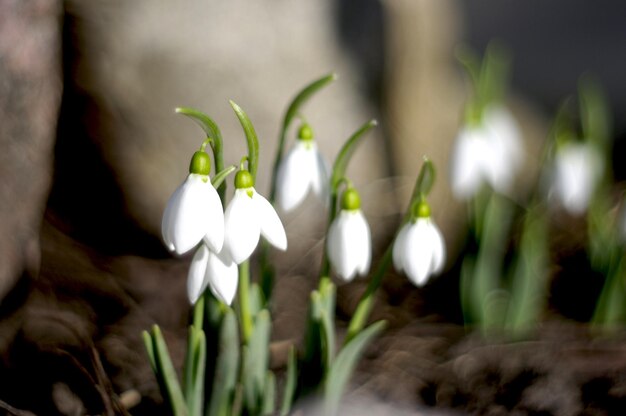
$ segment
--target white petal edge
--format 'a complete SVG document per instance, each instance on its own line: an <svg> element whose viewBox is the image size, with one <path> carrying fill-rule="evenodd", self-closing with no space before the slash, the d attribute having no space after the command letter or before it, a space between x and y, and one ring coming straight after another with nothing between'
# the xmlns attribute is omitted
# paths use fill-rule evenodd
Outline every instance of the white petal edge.
<svg viewBox="0 0 626 416"><path fill-rule="evenodd" d="M396 238L394 242L392 253L394 268L399 272L404 272L404 259L403 255L404 251L404 247L406 243L406 237L408 230L411 224L409 223L403 225Z"/></svg>
<svg viewBox="0 0 626 416"><path fill-rule="evenodd" d="M419 218L409 229L407 233L403 254L404 259L405 271L410 280L417 286L423 286L426 282L431 272L432 258L432 251L431 242L429 237L431 236L427 219Z"/></svg>
<svg viewBox="0 0 626 416"><path fill-rule="evenodd" d="M260 227L258 213L254 211L255 205L245 189L237 189L225 212L225 244L227 249L235 263L240 264L251 256L258 243L260 236Z"/></svg>
<svg viewBox="0 0 626 416"><path fill-rule="evenodd" d="M283 159L279 168L277 176L277 202L279 206L283 211L288 212L294 209L304 201L308 192L310 186L311 162L315 162L311 159L311 154L299 139Z"/></svg>
<svg viewBox="0 0 626 416"><path fill-rule="evenodd" d="M177 254L183 254L187 252L197 245L206 233L210 225L210 220L205 211L210 207L211 201L211 195L210 191L213 187L209 180L208 176L193 174L189 174L180 191L177 195L177 204L173 206L171 215L174 222L171 226L171 230L170 235L174 249Z"/></svg>
<svg viewBox="0 0 626 416"><path fill-rule="evenodd" d="M236 293L238 284L238 269L237 265L230 257L226 250L223 249L219 254L214 253L210 253L206 271L206 279L212 292L219 300L228 305L231 305Z"/></svg>
<svg viewBox="0 0 626 416"><path fill-rule="evenodd" d="M172 241L172 228L174 224L174 213L178 211L179 198L179 194L182 188L182 183L174 192L170 197L167 203L163 214L162 221L162 234L163 240L166 246L170 251L176 250Z"/></svg>
<svg viewBox="0 0 626 416"><path fill-rule="evenodd" d="M342 210L332 223L327 235L328 240L327 245L327 255L332 266L341 279L345 281L349 281L353 279L356 274L356 263L350 242L346 235L347 217Z"/></svg>
<svg viewBox="0 0 626 416"><path fill-rule="evenodd" d="M255 191L252 199L255 205L255 210L258 214L260 222L260 232L267 241L279 250L285 251L288 244L285 229L279 217L271 203L261 195Z"/></svg>
<svg viewBox="0 0 626 416"><path fill-rule="evenodd" d="M196 251L192 259L188 273L187 284L187 294L191 305L195 304L206 287L205 277L209 255L209 250L203 243Z"/></svg>
<svg viewBox="0 0 626 416"><path fill-rule="evenodd" d="M220 252L223 246L225 229L224 222L224 213L222 204L218 194L214 187L211 185L206 193L208 193L209 205L207 206L205 214L208 218L208 223L206 232L203 238L205 242L213 252Z"/></svg>
<svg viewBox="0 0 626 416"><path fill-rule="evenodd" d="M445 263L446 253L445 245L443 237L439 229L431 219L430 224L431 239L432 251L432 265L431 272L434 274L439 274L443 269Z"/></svg>

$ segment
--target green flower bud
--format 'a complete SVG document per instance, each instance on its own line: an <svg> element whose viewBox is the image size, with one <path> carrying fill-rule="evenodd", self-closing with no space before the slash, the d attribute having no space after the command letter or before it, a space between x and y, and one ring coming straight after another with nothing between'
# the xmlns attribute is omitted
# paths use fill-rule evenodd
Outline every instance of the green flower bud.
<svg viewBox="0 0 626 416"><path fill-rule="evenodd" d="M305 141L309 141L313 140L313 131L311 127L308 123L303 123L299 130L298 135L298 139L301 140Z"/></svg>
<svg viewBox="0 0 626 416"><path fill-rule="evenodd" d="M356 210L360 209L360 197L356 189L352 188L347 188L344 192L342 196L341 207L344 210Z"/></svg>
<svg viewBox="0 0 626 416"><path fill-rule="evenodd" d="M417 204L415 205L413 210L412 217L413 222L414 222L419 218L429 218L431 215L431 210L429 205L426 201L422 200Z"/></svg>
<svg viewBox="0 0 626 416"><path fill-rule="evenodd" d="M208 176L210 173L211 167L211 163L209 155L203 151L196 151L193 156L190 163L189 170L190 173Z"/></svg>
<svg viewBox="0 0 626 416"><path fill-rule="evenodd" d="M254 182L252 176L249 171L245 170L241 170L236 174L235 179L235 187L238 189L243 189L250 188L254 186Z"/></svg>

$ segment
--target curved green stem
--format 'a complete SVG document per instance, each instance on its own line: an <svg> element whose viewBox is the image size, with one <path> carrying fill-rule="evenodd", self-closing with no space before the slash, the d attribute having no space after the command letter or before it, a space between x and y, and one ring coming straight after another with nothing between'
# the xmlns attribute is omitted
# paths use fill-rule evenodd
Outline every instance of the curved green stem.
<svg viewBox="0 0 626 416"><path fill-rule="evenodd" d="M250 306L250 282L249 261L247 260L239 265L239 278L238 293L239 305L240 321L243 343L247 344L251 336L253 328L253 324Z"/></svg>
<svg viewBox="0 0 626 416"><path fill-rule="evenodd" d="M242 108L237 105L234 101L230 100L229 102L238 118L243 129L246 137L248 148L248 170L251 174L254 180L256 181L256 177L258 162L259 147L257 135L253 125L249 118Z"/></svg>
<svg viewBox="0 0 626 416"><path fill-rule="evenodd" d="M223 142L220 130L217 124L207 115L195 109L187 107L179 107L175 109L175 113L184 115L195 121L203 130L207 134L207 139L203 144L205 147L207 142L211 144L212 151L213 153L216 173L224 170L223 149ZM218 193L223 204L225 201L226 183L224 182L218 187Z"/></svg>
<svg viewBox="0 0 626 416"><path fill-rule="evenodd" d="M344 341L344 345L348 344L356 335L360 333L368 321L374 302L374 297L392 261L393 250L393 246L398 233L402 226L408 222L411 218L414 205L424 199L428 194L432 188L435 178L435 169L430 159L424 156L424 161L414 187L410 201L399 228L387 248L374 274L370 280L366 290L361 297L354 314L350 321L346 337Z"/></svg>
<svg viewBox="0 0 626 416"><path fill-rule="evenodd" d="M326 229L326 235L337 214L338 189L340 185L345 179L345 173L348 164L355 150L357 145L364 136L365 133L377 125L377 120L370 120L360 127L344 144L335 160L330 180L330 202L328 218ZM320 271L320 278L330 275L330 263L326 252L327 248L327 242L325 239L322 257L322 263Z"/></svg>
<svg viewBox="0 0 626 416"><path fill-rule="evenodd" d="M315 93L331 82L337 79L337 75L333 73L320 78L308 85L299 92L290 104L284 116L281 130L279 138L279 143L272 170L271 185L269 200L272 204L275 200L277 174L283 156L286 140L286 134L291 123L296 116L304 118L299 112L300 107Z"/></svg>
<svg viewBox="0 0 626 416"><path fill-rule="evenodd" d="M212 182L212 183L215 188L219 188L227 177L238 168L234 165L232 165L228 167L219 172L213 177Z"/></svg>

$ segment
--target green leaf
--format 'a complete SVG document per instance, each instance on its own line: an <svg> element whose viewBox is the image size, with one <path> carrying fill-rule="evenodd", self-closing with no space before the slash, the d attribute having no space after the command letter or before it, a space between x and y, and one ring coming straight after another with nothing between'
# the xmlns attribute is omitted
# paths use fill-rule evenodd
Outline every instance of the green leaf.
<svg viewBox="0 0 626 416"><path fill-rule="evenodd" d="M198 124L203 130L208 138L212 139L211 146L215 163L215 171L219 172L224 169L223 154L223 142L220 130L217 124L207 115L198 110L187 107L180 107L175 109L176 113L184 115L190 118ZM218 192L223 203L226 188L226 184L222 183L218 188Z"/></svg>
<svg viewBox="0 0 626 416"><path fill-rule="evenodd" d="M324 392L325 410L324 414L329 416L336 415L338 410L339 404L348 382L358 361L366 348L371 341L382 332L386 324L383 320L373 324L361 332L340 351L331 368L325 380Z"/></svg>
<svg viewBox="0 0 626 416"><path fill-rule="evenodd" d="M472 281L471 300L473 311L472 315L479 317L481 323L485 329L488 323L495 323L493 318L499 318L503 325L504 315L492 316L485 307L485 302L489 294L500 287L504 259L513 211L511 203L503 197L494 193L487 204L483 219L483 228L481 234L480 246Z"/></svg>
<svg viewBox="0 0 626 416"><path fill-rule="evenodd" d="M225 310L219 336L218 357L212 391L207 414L209 416L225 416L229 415L234 399L240 360L239 349L239 339L237 322L234 311L230 308Z"/></svg>
<svg viewBox="0 0 626 416"><path fill-rule="evenodd" d="M611 137L611 125L612 123L608 106L608 101L603 90L597 82L588 75L581 77L579 84L579 89L581 120L583 137L593 143L600 152L605 155L609 152L609 148Z"/></svg>
<svg viewBox="0 0 626 416"><path fill-rule="evenodd" d="M158 372L155 355L154 346L153 340L151 336L145 329L142 333L142 337L146 351L148 355L149 361L154 374L157 378L159 377Z"/></svg>
<svg viewBox="0 0 626 416"><path fill-rule="evenodd" d="M258 284L252 283L250 287L250 314L255 317L262 309L264 305L263 295L261 289Z"/></svg>
<svg viewBox="0 0 626 416"><path fill-rule="evenodd" d="M548 279L548 265L549 261L547 227L546 221L536 209L531 209L526 216L522 233L519 253L515 265L511 290L511 299L507 315L506 324L507 329L514 331L517 335L522 335L537 322L546 298Z"/></svg>
<svg viewBox="0 0 626 416"><path fill-rule="evenodd" d="M237 105L234 101L230 100L230 104L238 118L243 129L246 137L248 148L248 169L255 181L256 181L259 149L258 139L253 125L249 118L242 108Z"/></svg>
<svg viewBox="0 0 626 416"><path fill-rule="evenodd" d="M261 310L257 315L254 328L247 347L244 350L243 373L244 394L245 406L251 414L257 413L260 409L264 388L265 377L269 362L269 347L271 323L269 311L265 310Z"/></svg>
<svg viewBox="0 0 626 416"><path fill-rule="evenodd" d="M276 382L273 372L268 370L266 376L264 386L262 405L262 415L273 415L275 411Z"/></svg>
<svg viewBox="0 0 626 416"><path fill-rule="evenodd" d="M284 389L280 415L282 416L286 416L290 413L293 402L297 381L297 355L296 348L292 345L289 350L288 361L286 375L286 380Z"/></svg>
<svg viewBox="0 0 626 416"><path fill-rule="evenodd" d="M170 405L174 416L188 416L188 411L183 394L179 384L178 378L175 370L170 358L169 352L159 327L155 324L152 329L152 336L157 367L166 391L166 399Z"/></svg>
<svg viewBox="0 0 626 416"><path fill-rule="evenodd" d="M324 350L324 362L327 369L330 367L335 355L335 329L334 325L335 307L335 285L328 279L323 279L320 283L320 294L319 317L321 324L322 334L322 338L324 341L323 352Z"/></svg>
<svg viewBox="0 0 626 416"><path fill-rule="evenodd" d="M187 398L187 402L189 405L189 414L195 416L201 416L202 414L204 403L204 386L205 376L206 354L206 337L203 330L194 328L192 326L192 331L196 331L197 335L194 341L194 357L192 367L192 385L191 396Z"/></svg>

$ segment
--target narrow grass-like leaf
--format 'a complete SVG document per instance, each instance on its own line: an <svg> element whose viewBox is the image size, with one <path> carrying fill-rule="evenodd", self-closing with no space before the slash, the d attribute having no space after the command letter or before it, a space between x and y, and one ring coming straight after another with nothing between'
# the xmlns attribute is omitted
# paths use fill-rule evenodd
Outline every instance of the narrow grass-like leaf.
<svg viewBox="0 0 626 416"><path fill-rule="evenodd" d="M273 372L268 370L266 374L265 381L263 387L263 394L261 412L262 415L273 415L275 411L276 391L276 380Z"/></svg>
<svg viewBox="0 0 626 416"><path fill-rule="evenodd" d="M343 394L350 378L357 363L365 349L372 340L382 332L386 324L384 321L379 321L368 327L357 335L340 351L333 364L325 380L324 393L325 415L330 416L336 415Z"/></svg>
<svg viewBox="0 0 626 416"><path fill-rule="evenodd" d="M235 314L231 308L225 310L219 335L218 356L210 402L207 411L207 416L229 416L234 399L240 360L239 349L239 334Z"/></svg>
<svg viewBox="0 0 626 416"><path fill-rule="evenodd" d="M191 396L186 399L189 407L189 414L193 416L202 416L203 412L204 400L205 367L206 363L206 337L204 331L201 329L193 328L191 329L197 333L194 343L194 358L192 366L192 385Z"/></svg>
<svg viewBox="0 0 626 416"><path fill-rule="evenodd" d="M257 171L259 148L258 139L253 125L249 118L242 108L235 103L234 101L230 100L230 104L238 118L243 129L246 137L248 148L248 169L255 181Z"/></svg>
<svg viewBox="0 0 626 416"><path fill-rule="evenodd" d="M256 414L260 409L262 403L263 387L265 377L269 362L269 347L271 323L269 311L263 309L257 315L253 331L244 354L243 371L244 393L245 406L251 414Z"/></svg>
<svg viewBox="0 0 626 416"><path fill-rule="evenodd" d="M294 398L297 382L297 354L295 346L292 345L289 350L286 374L286 380L284 389L280 414L282 416L286 416L290 413Z"/></svg>
<svg viewBox="0 0 626 416"><path fill-rule="evenodd" d="M144 344L149 360L152 369L154 374L158 378L159 376L157 372L158 371L156 361L154 347L153 339L149 332L144 330L142 333L142 337Z"/></svg>
<svg viewBox="0 0 626 416"><path fill-rule="evenodd" d="M172 411L175 416L188 416L188 411L183 394L179 383L177 374L171 361L168 349L160 329L156 324L152 329L152 336L154 343L154 348L156 361L158 368L158 372L162 377L167 393L167 400L171 407Z"/></svg>

